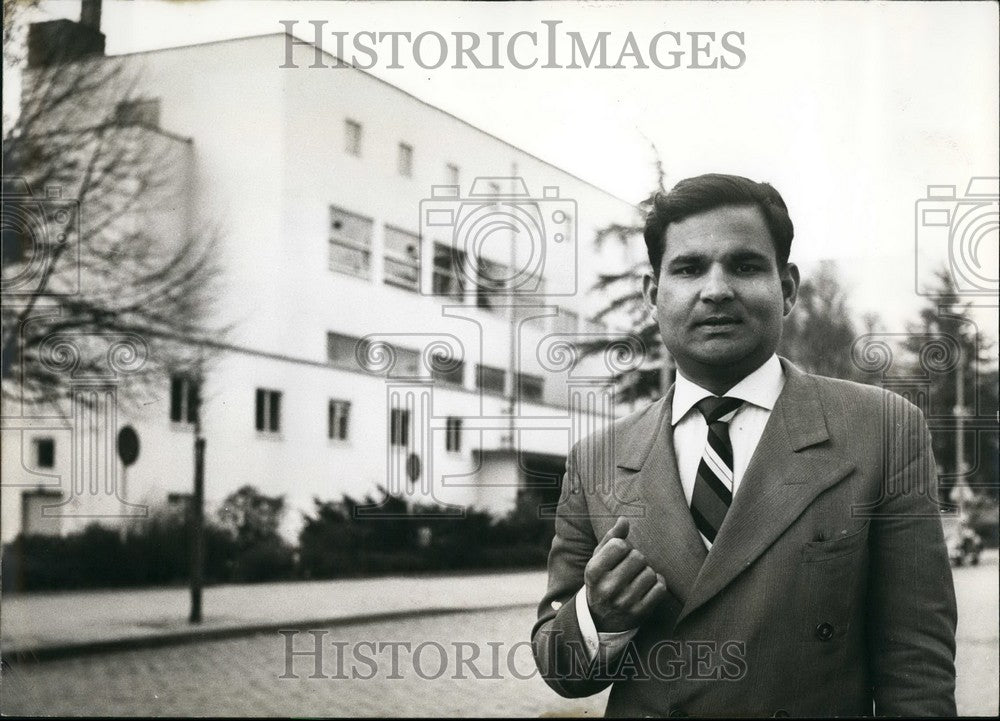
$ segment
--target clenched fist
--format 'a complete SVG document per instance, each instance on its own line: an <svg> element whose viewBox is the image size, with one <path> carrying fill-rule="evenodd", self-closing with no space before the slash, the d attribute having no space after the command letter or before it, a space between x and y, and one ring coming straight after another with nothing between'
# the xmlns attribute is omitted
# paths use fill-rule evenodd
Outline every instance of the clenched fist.
<svg viewBox="0 0 1000 721"><path fill-rule="evenodd" d="M628 519L618 518L615 524L599 543L584 572L588 606L598 631L605 632L625 631L638 627L643 620L667 594L664 578L651 569L641 552L637 551L626 539L629 529Z"/></svg>

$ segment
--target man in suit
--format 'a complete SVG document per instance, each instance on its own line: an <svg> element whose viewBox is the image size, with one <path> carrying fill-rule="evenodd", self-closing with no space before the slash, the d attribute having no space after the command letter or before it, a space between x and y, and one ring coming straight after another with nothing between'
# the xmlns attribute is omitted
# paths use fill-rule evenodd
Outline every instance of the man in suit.
<svg viewBox="0 0 1000 721"><path fill-rule="evenodd" d="M549 583L531 636L536 662L547 683L564 697L590 696L613 684L606 712L608 716L719 715L727 716L954 715L956 604L937 502L935 467L928 430L919 410L901 397L875 387L807 374L776 354L783 320L795 303L800 273L788 259L794 230L783 199L773 187L736 176L708 175L681 181L667 194L658 194L646 222L645 240L653 272L644 277L644 295L677 368L677 380L665 397L575 445L569 454L549 561Z"/></svg>

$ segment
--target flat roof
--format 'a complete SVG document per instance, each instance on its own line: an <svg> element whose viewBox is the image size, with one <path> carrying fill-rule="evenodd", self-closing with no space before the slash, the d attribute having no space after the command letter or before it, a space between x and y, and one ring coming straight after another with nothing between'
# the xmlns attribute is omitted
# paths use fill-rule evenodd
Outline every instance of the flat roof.
<svg viewBox="0 0 1000 721"><path fill-rule="evenodd" d="M363 69L344 63L353 70L361 73L409 97L427 107L442 113L475 130L541 163L561 172L594 189L637 210L639 209L636 203L628 201L605 189L492 133L393 84ZM303 39L291 33L279 31L269 33L216 40L161 48L109 55L105 57L122 57L195 48L218 44L261 39L282 36L293 37L297 41L316 48L316 44ZM323 48L319 49L325 56L342 63L341 59Z"/></svg>

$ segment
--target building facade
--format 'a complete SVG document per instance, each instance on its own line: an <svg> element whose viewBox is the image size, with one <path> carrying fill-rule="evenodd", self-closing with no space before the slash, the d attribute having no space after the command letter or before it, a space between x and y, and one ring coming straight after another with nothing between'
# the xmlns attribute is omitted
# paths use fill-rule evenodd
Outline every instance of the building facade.
<svg viewBox="0 0 1000 721"><path fill-rule="evenodd" d="M20 531L69 532L97 518L129 518L191 491L196 406L205 443L206 510L245 484L288 499L286 533L292 538L315 498L380 496L380 488L418 502L473 506L503 514L524 492L553 497L570 444L616 416L609 378L633 361L616 352L581 357L578 343L605 337L606 329L588 320L602 303L589 291L601 270L620 263L616 247L597 252L593 240L599 227L637 222L637 208L361 70L281 69L289 37L278 34L117 56L135 82L145 126L185 140L184 201L170 222L219 229L218 255L223 274L210 326L229 329L204 346L206 364L172 371L142 405L112 408L90 426L74 415L61 419L6 414L3 442L3 538L7 541ZM138 459L124 470L107 442L124 424L133 426L140 440ZM104 381L113 407L115 388L128 382L128 370ZM293 50L308 60L314 49L298 44Z"/></svg>

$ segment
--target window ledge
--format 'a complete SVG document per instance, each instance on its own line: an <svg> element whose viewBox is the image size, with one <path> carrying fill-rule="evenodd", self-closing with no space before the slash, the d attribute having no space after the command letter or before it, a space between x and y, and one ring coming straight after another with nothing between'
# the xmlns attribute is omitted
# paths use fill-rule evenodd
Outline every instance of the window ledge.
<svg viewBox="0 0 1000 721"><path fill-rule="evenodd" d="M371 278L369 274L361 272L355 272L349 269L331 266L328 266L330 272L368 282L370 282Z"/></svg>
<svg viewBox="0 0 1000 721"><path fill-rule="evenodd" d="M462 382L454 382L442 379L437 379L432 377L431 379L436 387L440 387L444 390L459 390L463 391L468 390Z"/></svg>
<svg viewBox="0 0 1000 721"><path fill-rule="evenodd" d="M405 291L412 293L419 294L419 285L415 287L389 278L384 278L384 284Z"/></svg>
<svg viewBox="0 0 1000 721"><path fill-rule="evenodd" d="M510 399L504 391L498 391L482 388L475 388L472 392L478 392L483 395L508 400Z"/></svg>

